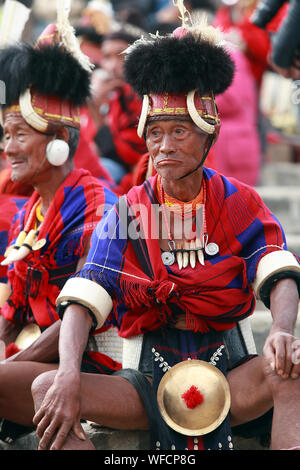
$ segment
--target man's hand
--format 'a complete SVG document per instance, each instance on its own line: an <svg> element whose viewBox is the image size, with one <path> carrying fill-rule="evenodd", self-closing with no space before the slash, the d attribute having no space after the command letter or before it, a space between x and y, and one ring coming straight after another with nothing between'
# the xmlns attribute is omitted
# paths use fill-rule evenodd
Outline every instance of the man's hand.
<svg viewBox="0 0 300 470"><path fill-rule="evenodd" d="M271 369L277 373L282 379L293 378L293 379L298 378L300 371L300 355L298 358L297 349L300 344L300 342L294 335L281 330L272 330L266 340L263 351L264 356Z"/></svg>
<svg viewBox="0 0 300 470"><path fill-rule="evenodd" d="M272 58L268 58L269 65L271 66L274 71L286 78L292 79L295 80L299 80L300 78L300 61L297 59L295 59L292 65L288 68L282 68L277 66L271 59Z"/></svg>
<svg viewBox="0 0 300 470"><path fill-rule="evenodd" d="M80 423L80 379L78 374L66 374L62 377L57 375L52 385L48 390L40 407L33 418L33 422L37 427L36 434L40 440L38 450L57 450L61 449L69 435L73 432L78 439L82 440L86 439Z"/></svg>

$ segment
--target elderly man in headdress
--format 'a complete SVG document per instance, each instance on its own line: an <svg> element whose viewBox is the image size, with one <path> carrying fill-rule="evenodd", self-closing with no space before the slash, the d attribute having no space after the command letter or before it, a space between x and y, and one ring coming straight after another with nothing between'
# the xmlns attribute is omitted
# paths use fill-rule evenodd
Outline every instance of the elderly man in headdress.
<svg viewBox="0 0 300 470"><path fill-rule="evenodd" d="M232 178L227 178L203 166L210 147L217 138L220 124L214 96L225 91L232 81L234 66L215 29L202 24L193 26L183 20L183 25L166 37L155 36L148 40L142 39L129 49L125 64L127 79L143 98L144 104L137 133L144 137L157 174L131 190L100 223L93 235L90 252L83 268L67 282L57 300L59 311L63 318L60 334L60 365L57 372L48 372L35 379L32 386L36 412L34 419L41 449L90 448L90 442L82 440L80 417L118 429L150 429L152 449L164 450L205 449L233 449L232 427L264 416L273 408L272 449L299 447L299 406L292 401L300 392L299 365L294 328L298 310L300 273L299 258L288 251L282 227L252 188ZM110 376L80 374L80 362L91 328L102 325L111 310L124 340L123 369ZM256 295L270 308L274 322L264 347L264 356L246 354L235 364L227 354L227 333L254 312ZM186 20L184 5L179 1L182 18Z"/></svg>
<svg viewBox="0 0 300 470"><path fill-rule="evenodd" d="M67 18L67 11L62 9L56 25L50 25L42 34L34 47L23 43L2 48L0 55L0 79L6 83L6 103L2 109L5 153L12 168L11 181L30 184L33 188L33 194L16 216L11 229L11 235L2 265L8 267L8 285L1 285L7 300L1 305L0 328L0 338L6 345L6 360L0 366L0 387L1 405L0 416L12 422L28 426L32 425L33 407L30 391L32 379L44 371L57 368L58 354L58 333L61 323L56 310L56 298L67 279L82 266L90 245L90 237L100 219L116 200L115 195L102 186L99 181L85 169L74 169L73 158L78 145L80 128L80 108L89 96L90 88L90 65L86 56L82 54ZM108 373L119 368L120 364L104 354L97 352L94 339L87 348L84 361L87 372ZM2 423L0 438L6 439L5 431Z"/></svg>

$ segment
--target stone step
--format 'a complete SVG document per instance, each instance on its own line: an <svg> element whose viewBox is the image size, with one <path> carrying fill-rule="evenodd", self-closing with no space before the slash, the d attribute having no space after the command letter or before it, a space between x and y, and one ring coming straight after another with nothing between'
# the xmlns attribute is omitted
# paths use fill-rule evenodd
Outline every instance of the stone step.
<svg viewBox="0 0 300 470"><path fill-rule="evenodd" d="M149 449L149 433L145 431L121 431L93 425L89 423L83 423L82 425L86 435L90 438L97 450L145 450ZM11 444L7 444L0 441L0 450L37 450L38 444L38 440L34 431L18 439Z"/></svg>
<svg viewBox="0 0 300 470"><path fill-rule="evenodd" d="M288 246L289 251L290 251L300 256L300 234L296 234L286 233L287 246Z"/></svg>
<svg viewBox="0 0 300 470"><path fill-rule="evenodd" d="M103 455L111 455L111 452L116 451L128 451L128 455L133 455L131 451L148 451L151 455L150 446L150 439L149 432L145 431L122 431L111 429L88 423L83 423L82 425L85 432L94 445L97 451L101 450ZM34 432L29 434L18 439L11 445L0 442L0 450L22 451L27 450L37 450L38 440ZM246 439L234 436L233 439L234 448L237 450L268 450L256 438Z"/></svg>
<svg viewBox="0 0 300 470"><path fill-rule="evenodd" d="M257 191L260 195L267 206L277 218L278 218L286 233L295 234L300 234L300 185L298 186L260 186L256 188Z"/></svg>
<svg viewBox="0 0 300 470"><path fill-rule="evenodd" d="M260 185L265 186L265 185L272 186L295 186L299 185L300 179L300 163L284 162L271 162L264 165L261 171Z"/></svg>

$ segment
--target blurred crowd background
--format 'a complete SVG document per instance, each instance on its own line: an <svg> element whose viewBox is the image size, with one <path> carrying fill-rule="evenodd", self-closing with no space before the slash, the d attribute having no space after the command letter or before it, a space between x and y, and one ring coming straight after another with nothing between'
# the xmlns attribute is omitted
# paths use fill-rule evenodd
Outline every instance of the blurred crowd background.
<svg viewBox="0 0 300 470"><path fill-rule="evenodd" d="M280 75L273 70L268 60L271 46L271 37L279 27L287 11L288 2L283 2L282 7L265 29L258 28L251 21L251 16L258 4L257 0L186 0L185 5L194 19L205 13L209 22L221 28L224 32L236 65L236 72L234 82L228 91L216 99L222 121L220 136L207 163L227 176L233 176L253 186L259 185L263 166L270 161L300 162L300 140L299 111L297 83ZM93 81L93 104L82 116L85 138L93 143L93 149L112 178L118 185L127 172L132 172L139 159L133 155L121 169L116 167L116 158L108 159L102 144L105 139L104 131L97 138L97 131L103 127L103 118L109 105L109 95L113 92L112 86L106 89L107 99L103 99L104 88L103 73L106 68L103 59L103 41L109 34L123 27L134 38L140 37L144 32L164 34L171 33L181 22L178 16L178 10L171 0L73 0L72 4L71 21L81 42L82 48L90 57L96 66ZM24 39L32 44L49 22L54 22L56 17L56 0L35 0L29 21L24 32ZM140 142L130 142L132 151L133 145L139 156L146 151ZM113 132L115 140L119 138L115 134L125 129L117 126ZM121 145L115 141L114 148L122 155ZM115 123L121 117L115 113L113 118ZM5 2L0 0L0 8ZM119 164L123 156L119 155ZM113 78L124 79L115 75Z"/></svg>

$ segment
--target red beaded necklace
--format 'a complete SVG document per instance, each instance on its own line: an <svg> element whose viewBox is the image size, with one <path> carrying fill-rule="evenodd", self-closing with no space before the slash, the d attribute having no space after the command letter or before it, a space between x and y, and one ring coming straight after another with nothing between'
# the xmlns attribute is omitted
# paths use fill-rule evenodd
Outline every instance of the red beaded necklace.
<svg viewBox="0 0 300 470"><path fill-rule="evenodd" d="M163 262L167 265L172 265L175 261L175 254L180 269L187 266L188 258L192 267L194 267L196 262L196 253L200 263L204 265L203 247L204 249L204 238L207 232L206 227L205 207L206 197L206 188L205 181L203 178L200 193L192 201L186 202L180 201L173 198L166 194L163 188L160 175L157 182L158 185L158 194L159 200L162 210L164 221L168 234L168 245L171 252L164 252L162 255ZM193 218L191 233L189 237L182 237L182 240L175 242L171 230L170 225L168 221L167 210L183 220ZM202 211L202 222L200 228L196 226L196 215Z"/></svg>

